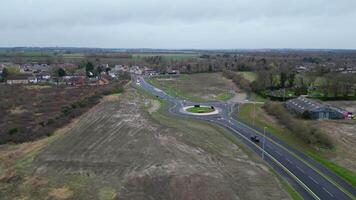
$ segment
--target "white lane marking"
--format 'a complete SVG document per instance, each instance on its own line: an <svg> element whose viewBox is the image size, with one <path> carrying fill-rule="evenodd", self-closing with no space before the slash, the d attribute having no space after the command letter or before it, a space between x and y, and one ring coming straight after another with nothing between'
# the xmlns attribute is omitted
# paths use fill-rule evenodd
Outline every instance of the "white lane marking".
<svg viewBox="0 0 356 200"><path fill-rule="evenodd" d="M310 179L317 184L319 184L317 181L310 176L309 177Z"/></svg>
<svg viewBox="0 0 356 200"><path fill-rule="evenodd" d="M303 169L302 169L298 166L296 166L298 170L299 170L303 173L305 173Z"/></svg>
<svg viewBox="0 0 356 200"><path fill-rule="evenodd" d="M330 193L326 188L322 187L324 191L325 191L332 197L334 197L333 194Z"/></svg>

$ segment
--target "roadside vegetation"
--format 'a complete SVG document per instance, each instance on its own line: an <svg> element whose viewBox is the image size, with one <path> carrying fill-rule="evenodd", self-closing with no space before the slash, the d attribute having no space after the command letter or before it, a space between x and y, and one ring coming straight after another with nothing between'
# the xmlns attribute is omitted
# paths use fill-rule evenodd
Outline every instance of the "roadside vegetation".
<svg viewBox="0 0 356 200"><path fill-rule="evenodd" d="M297 119L291 114L279 103L269 101L263 105L263 109L269 114L273 116L283 125L302 141L309 145L314 146L318 148L331 149L334 147L331 139L326 134L322 133L320 129L312 125L312 122L304 121Z"/></svg>
<svg viewBox="0 0 356 200"><path fill-rule="evenodd" d="M224 70L223 72L223 76L227 78L227 79L231 79L240 89L248 93L252 92L251 91L250 82L248 79L246 79L244 75L231 71L227 70Z"/></svg>

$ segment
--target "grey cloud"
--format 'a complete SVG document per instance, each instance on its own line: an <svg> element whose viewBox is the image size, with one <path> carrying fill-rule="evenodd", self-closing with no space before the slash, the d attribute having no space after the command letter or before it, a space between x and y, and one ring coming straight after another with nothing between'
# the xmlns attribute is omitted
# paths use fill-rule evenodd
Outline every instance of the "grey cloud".
<svg viewBox="0 0 356 200"><path fill-rule="evenodd" d="M356 21L356 0L341 0L337 1L319 0L204 0L97 0L2 0L0 10L0 46L29 45L37 45L46 46L50 45L116 47L154 47L177 48L245 48L286 47L343 48L356 48L356 42L352 35L356 33L355 29Z"/></svg>

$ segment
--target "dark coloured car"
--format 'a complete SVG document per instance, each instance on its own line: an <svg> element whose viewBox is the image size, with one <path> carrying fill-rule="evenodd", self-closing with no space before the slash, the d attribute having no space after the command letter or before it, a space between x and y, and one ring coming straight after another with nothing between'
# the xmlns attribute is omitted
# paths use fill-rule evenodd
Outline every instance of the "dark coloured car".
<svg viewBox="0 0 356 200"><path fill-rule="evenodd" d="M253 142L257 143L261 140L256 136L252 136L251 139Z"/></svg>

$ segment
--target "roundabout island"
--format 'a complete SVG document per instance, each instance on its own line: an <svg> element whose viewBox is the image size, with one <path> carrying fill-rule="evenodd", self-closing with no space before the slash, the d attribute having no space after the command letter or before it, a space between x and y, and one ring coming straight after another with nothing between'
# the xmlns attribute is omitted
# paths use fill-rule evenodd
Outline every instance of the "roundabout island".
<svg viewBox="0 0 356 200"><path fill-rule="evenodd" d="M219 110L212 106L196 105L192 106L189 106L183 107L183 113L193 115L204 116L208 115L212 115L219 114Z"/></svg>

